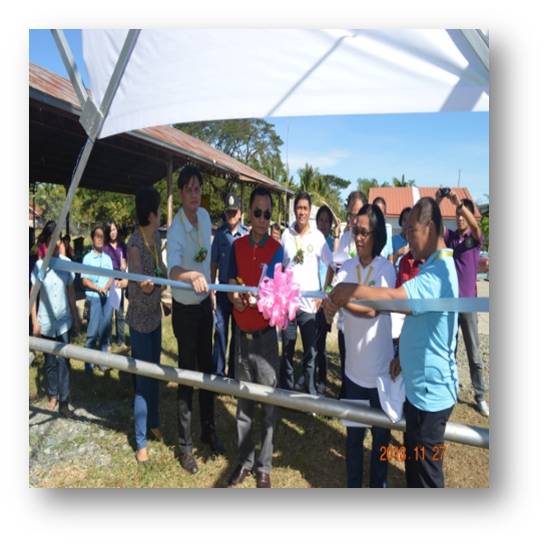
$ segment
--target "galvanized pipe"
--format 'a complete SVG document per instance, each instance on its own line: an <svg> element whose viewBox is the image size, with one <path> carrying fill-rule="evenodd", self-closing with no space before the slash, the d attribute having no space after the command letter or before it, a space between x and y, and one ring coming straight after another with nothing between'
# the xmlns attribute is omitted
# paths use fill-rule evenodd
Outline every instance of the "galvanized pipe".
<svg viewBox="0 0 546 545"><path fill-rule="evenodd" d="M217 393L254 400L294 410L338 418L390 429L405 430L405 420L394 423L380 410L355 405L348 402L324 398L221 377L152 363L130 357L92 350L71 344L67 344L36 337L29 337L30 349L93 363L131 373L213 391ZM445 440L489 449L489 429L448 422L444 436Z"/></svg>

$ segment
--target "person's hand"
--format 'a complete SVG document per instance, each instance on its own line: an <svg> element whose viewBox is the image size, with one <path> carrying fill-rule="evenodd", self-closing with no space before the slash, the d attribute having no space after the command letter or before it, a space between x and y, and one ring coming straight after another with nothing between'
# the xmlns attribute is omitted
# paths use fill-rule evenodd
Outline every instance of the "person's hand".
<svg viewBox="0 0 546 545"><path fill-rule="evenodd" d="M153 291L154 289L154 285L152 281L148 279L142 282L141 282L140 286L142 290L146 295L150 295Z"/></svg>
<svg viewBox="0 0 546 545"><path fill-rule="evenodd" d="M391 359L389 373L392 379L395 380L398 375L400 374L401 370L399 357L397 357L392 360Z"/></svg>
<svg viewBox="0 0 546 545"><path fill-rule="evenodd" d="M338 307L343 307L349 302L358 286L357 284L347 283L338 284L330 293L329 297L334 304Z"/></svg>
<svg viewBox="0 0 546 545"><path fill-rule="evenodd" d="M239 293L234 293L233 296L233 304L234 308L240 312L242 312L245 310L246 306Z"/></svg>
<svg viewBox="0 0 546 545"><path fill-rule="evenodd" d="M325 316L327 323L331 324L335 315L337 312L339 307L333 303L333 302L328 295L322 302L322 306Z"/></svg>
<svg viewBox="0 0 546 545"><path fill-rule="evenodd" d="M41 329L38 321L32 324L32 326L33 336L37 337L41 336Z"/></svg>
<svg viewBox="0 0 546 545"><path fill-rule="evenodd" d="M200 294L208 292L208 284L205 277L202 273L198 272L194 272L191 280L192 288L196 294Z"/></svg>
<svg viewBox="0 0 546 545"><path fill-rule="evenodd" d="M318 312L322 305L322 299L318 298L319 299L315 299L314 301L316 309L317 313Z"/></svg>
<svg viewBox="0 0 546 545"><path fill-rule="evenodd" d="M105 287L102 287L98 289L98 291L99 295L104 296L108 295L107 294L107 291Z"/></svg>
<svg viewBox="0 0 546 545"><path fill-rule="evenodd" d="M452 191L451 193L450 191L449 197L448 197L450 201L455 207L459 207L462 203L458 195Z"/></svg>

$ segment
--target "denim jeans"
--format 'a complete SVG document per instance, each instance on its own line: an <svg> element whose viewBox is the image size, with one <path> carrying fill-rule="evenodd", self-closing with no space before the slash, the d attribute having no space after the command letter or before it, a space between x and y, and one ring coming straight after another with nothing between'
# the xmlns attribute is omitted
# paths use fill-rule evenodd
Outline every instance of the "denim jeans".
<svg viewBox="0 0 546 545"><path fill-rule="evenodd" d="M88 298L89 304L89 316L87 330L87 337L85 347L95 349L97 343L100 350L104 352L108 351L108 343L111 330L112 316L112 307L109 305L106 297L98 297L94 298ZM85 367L86 371L90 372L92 368L92 364L86 362Z"/></svg>
<svg viewBox="0 0 546 545"><path fill-rule="evenodd" d="M458 324L462 332L468 360L471 380L474 391L476 402L483 401L485 390L483 376L483 365L480 351L477 313L458 313Z"/></svg>
<svg viewBox="0 0 546 545"><path fill-rule="evenodd" d="M45 367L44 365L47 392L49 397L58 399L61 402L67 402L69 397L70 375L70 366L68 358L51 354L45 353ZM68 331L56 337L52 337L42 336L43 338L64 343L69 343L69 331Z"/></svg>
<svg viewBox="0 0 546 545"><path fill-rule="evenodd" d="M363 427L347 427L346 452L347 488L362 488L363 476L363 444L367 429ZM372 448L370 464L369 488L385 488L387 484L388 461L380 459L382 453L381 447L387 448L390 441L391 433L389 429L374 426L371 428L372 434ZM346 377L345 382L345 399L369 400L371 408L381 409L377 388L365 388L356 384Z"/></svg>
<svg viewBox="0 0 546 545"><path fill-rule="evenodd" d="M298 326L301 332L304 353L302 363L305 388L308 394L316 395L315 378L316 340L316 315L302 311L298 311L294 320L289 322L287 329L283 331L283 355L281 365L280 386L285 389L294 390L294 371L293 362Z"/></svg>
<svg viewBox="0 0 546 545"><path fill-rule="evenodd" d="M218 292L216 296L215 325L214 343L213 360L217 375L223 376L226 371L226 357L229 327L232 313L232 305L228 298L226 293ZM227 376L234 378L234 353L233 330L233 321L232 324L232 336L229 348Z"/></svg>
<svg viewBox="0 0 546 545"><path fill-rule="evenodd" d="M136 443L137 449L145 448L147 444L147 430L150 428L155 428L159 427L159 401L160 381L155 379L138 375L135 375L134 419ZM131 351L132 357L146 361L156 363L160 363L161 343L161 324L157 329L150 333L141 333L130 327Z"/></svg>

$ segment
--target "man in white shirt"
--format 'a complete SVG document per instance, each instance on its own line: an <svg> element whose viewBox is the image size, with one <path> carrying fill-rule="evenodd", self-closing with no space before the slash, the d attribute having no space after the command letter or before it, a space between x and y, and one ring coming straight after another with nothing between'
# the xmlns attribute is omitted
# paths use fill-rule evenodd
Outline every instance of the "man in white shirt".
<svg viewBox="0 0 546 545"><path fill-rule="evenodd" d="M321 291L320 281L319 262L321 261L328 266L324 288L331 284L333 276L333 258L332 253L322 233L309 224L311 208L311 198L309 194L304 192L300 192L295 196L294 207L296 221L282 234L282 243L284 250L283 265L293 271L293 281L299 285L301 291ZM304 388L309 393L315 395L316 322L315 317L321 301L309 298L301 298L299 309L294 320L290 322L287 328L283 333L283 355L280 380L281 387L287 389L294 389L294 375L293 360L298 326L302 337L303 349L303 366Z"/></svg>
<svg viewBox="0 0 546 545"><path fill-rule="evenodd" d="M193 370L211 374L215 373L212 357L212 335L213 319L211 299L208 286L210 279L211 222L208 212L200 207L202 188L202 175L196 167L188 165L182 169L178 182L182 206L176 215L168 231L167 238L167 261L170 279L190 283L194 291L172 288L173 303L172 316L173 330L178 342L179 368ZM192 453L191 423L193 387L178 385L178 455L182 467L193 474L199 470ZM201 429L201 440L209 445L214 454L226 452L215 431L214 407L215 393L201 388L199 394Z"/></svg>

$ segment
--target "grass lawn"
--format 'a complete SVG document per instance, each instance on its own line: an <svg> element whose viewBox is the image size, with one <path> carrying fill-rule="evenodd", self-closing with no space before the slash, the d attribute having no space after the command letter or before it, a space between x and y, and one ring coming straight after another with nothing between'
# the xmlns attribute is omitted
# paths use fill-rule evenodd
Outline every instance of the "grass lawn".
<svg viewBox="0 0 546 545"><path fill-rule="evenodd" d="M149 442L150 464L137 464L134 455L134 433L132 414L132 377L114 370L109 376L97 371L92 378L83 374L83 362L72 360L71 401L78 414L74 420L58 419L45 409L47 401L43 386L43 355L39 354L30 368L29 396L30 412L30 486L45 487L109 487L198 488L223 487L237 461L236 432L236 399L228 396L218 396L216 410L218 431L228 450L226 457L211 458L209 450L199 442L198 399L194 393L194 450L201 470L192 477L182 469L174 455L177 434L176 419L176 384L161 384L161 424L165 442ZM275 436L275 449L271 479L274 488L345 487L345 429L338 420L279 409L279 421ZM444 464L447 487L489 487L489 450L448 443ZM339 359L336 340L329 334L328 347L330 360L328 396L336 397L340 386ZM468 398L454 408L451 420L486 427L489 423L473 409ZM162 364L176 366L177 350L170 319L164 319ZM405 487L405 479L402 462L392 461L389 468L388 482L390 487ZM364 485L367 485L371 436L368 432L365 442ZM392 444L399 445L402 440L402 433L395 431L392 435ZM254 480L248 479L241 487L255 487ZM298 341L297 362L301 357L301 347ZM84 340L81 336L75 343L82 345Z"/></svg>

